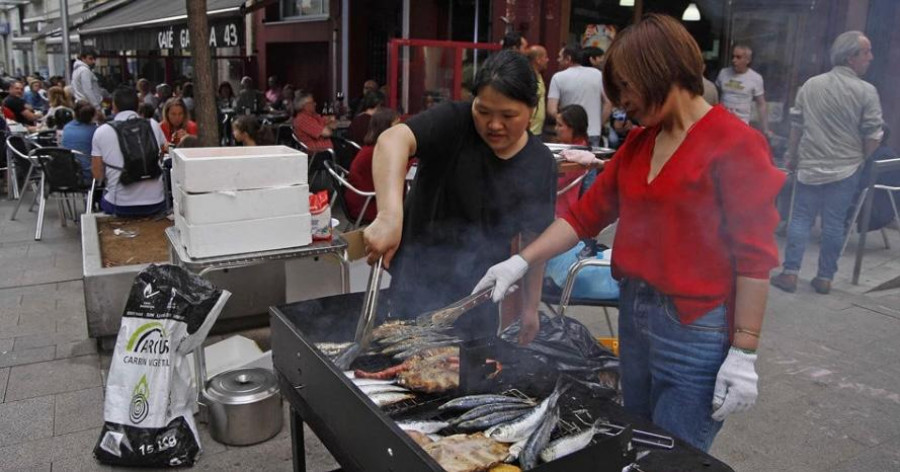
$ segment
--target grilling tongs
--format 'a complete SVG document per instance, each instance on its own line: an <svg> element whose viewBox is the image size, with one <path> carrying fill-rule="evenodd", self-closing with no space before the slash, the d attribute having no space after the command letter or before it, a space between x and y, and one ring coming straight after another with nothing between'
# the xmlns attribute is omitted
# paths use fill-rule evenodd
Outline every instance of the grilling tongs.
<svg viewBox="0 0 900 472"><path fill-rule="evenodd" d="M371 333L373 328L378 298L380 290L383 261L382 255L371 268L366 295L364 301L354 340L356 345L359 347L359 352L364 352L368 346L371 339Z"/></svg>
<svg viewBox="0 0 900 472"><path fill-rule="evenodd" d="M371 268L367 290L354 341L360 347L360 352L364 352L370 342L371 334L373 328L379 292L382 271L383 259L379 258L377 262ZM492 286L491 287L465 297L443 308L423 314L416 318L416 325L426 327L442 327L449 326L465 312L491 299Z"/></svg>

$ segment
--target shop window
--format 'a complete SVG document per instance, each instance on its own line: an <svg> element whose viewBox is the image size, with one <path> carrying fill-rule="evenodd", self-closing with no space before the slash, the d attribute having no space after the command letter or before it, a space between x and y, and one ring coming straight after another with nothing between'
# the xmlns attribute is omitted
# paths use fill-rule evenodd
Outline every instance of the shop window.
<svg viewBox="0 0 900 472"><path fill-rule="evenodd" d="M328 8L328 0L281 0L281 14L280 16L282 20L313 19L322 19L327 18L329 13Z"/></svg>

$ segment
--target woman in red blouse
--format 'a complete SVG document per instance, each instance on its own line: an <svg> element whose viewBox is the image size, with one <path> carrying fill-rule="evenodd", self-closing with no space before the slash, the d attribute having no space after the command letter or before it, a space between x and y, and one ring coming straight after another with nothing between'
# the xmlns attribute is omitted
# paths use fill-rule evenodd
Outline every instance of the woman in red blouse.
<svg viewBox="0 0 900 472"><path fill-rule="evenodd" d="M696 447L707 451L727 414L748 410L757 398L756 352L766 304L769 272L778 262L774 231L779 219L773 202L785 178L772 164L766 139L719 106L711 107L703 100L702 59L697 43L678 21L663 15L651 15L618 35L607 52L603 83L610 99L645 127L635 129L574 209L549 227L536 241L512 258L491 268L475 289L495 285L494 296L498 301L528 268L573 247L580 238L590 237L618 219L612 263L614 275L621 283L619 328L622 390L626 409L660 425Z"/></svg>
<svg viewBox="0 0 900 472"><path fill-rule="evenodd" d="M375 191L372 170L372 163L375 145L380 135L386 130L399 122L399 115L393 109L381 107L373 114L369 123L368 131L364 139L364 145L354 158L349 169L348 182L357 189L363 191L370 192ZM346 188L344 194L350 215L348 217L355 221L365 205L366 197L361 196ZM366 208L362 221L367 222L373 221L377 215L377 206L374 197Z"/></svg>
<svg viewBox="0 0 900 472"><path fill-rule="evenodd" d="M196 123L190 119L187 107L182 99L178 98L173 98L165 103L163 110L163 119L160 126L168 142L177 146L184 137L188 135L197 136L198 132Z"/></svg>

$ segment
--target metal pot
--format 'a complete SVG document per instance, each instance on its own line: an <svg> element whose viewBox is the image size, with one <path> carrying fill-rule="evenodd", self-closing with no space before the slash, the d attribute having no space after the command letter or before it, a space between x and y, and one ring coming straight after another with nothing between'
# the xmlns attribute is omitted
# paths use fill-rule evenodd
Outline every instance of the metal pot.
<svg viewBox="0 0 900 472"><path fill-rule="evenodd" d="M210 433L213 439L224 444L239 446L255 444L269 439L279 433L283 425L282 400L275 375L267 369L254 368L231 371L220 374L211 379L201 395L201 404L206 407Z"/></svg>

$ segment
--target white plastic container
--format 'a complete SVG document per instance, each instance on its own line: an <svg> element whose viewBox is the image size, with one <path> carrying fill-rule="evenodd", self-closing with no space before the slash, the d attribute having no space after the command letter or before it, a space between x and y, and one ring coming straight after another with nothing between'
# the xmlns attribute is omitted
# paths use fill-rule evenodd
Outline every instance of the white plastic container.
<svg viewBox="0 0 900 472"><path fill-rule="evenodd" d="M262 189L212 192L195 194L185 192L181 187L176 186L173 190L174 210L190 225L211 224L303 214L309 213L308 185L303 184L293 186Z"/></svg>
<svg viewBox="0 0 900 472"><path fill-rule="evenodd" d="M204 258L289 248L309 245L312 241L311 234L311 214L302 214L213 224L195 225L189 224L176 212L175 223L180 232L181 241L189 255L194 258Z"/></svg>
<svg viewBox="0 0 900 472"><path fill-rule="evenodd" d="M307 154L285 146L257 146L255 147L231 147L175 149L173 160L173 182L187 193L199 193L235 190L244 190L308 184Z"/></svg>

